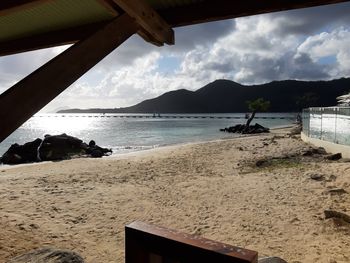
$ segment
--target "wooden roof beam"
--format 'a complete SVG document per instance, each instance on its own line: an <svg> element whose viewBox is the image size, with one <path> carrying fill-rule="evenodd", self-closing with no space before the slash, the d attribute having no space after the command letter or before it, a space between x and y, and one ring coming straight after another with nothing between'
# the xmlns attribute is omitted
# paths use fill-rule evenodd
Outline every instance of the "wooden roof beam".
<svg viewBox="0 0 350 263"><path fill-rule="evenodd" d="M147 41L160 46L165 43L169 45L174 45L174 32L172 28L168 25L158 13L154 10L143 0L113 0L118 6L135 19L142 29L137 33Z"/></svg>
<svg viewBox="0 0 350 263"><path fill-rule="evenodd" d="M135 20L127 14L124 14L105 25L101 26L99 30L69 48L23 79L0 95L0 118L1 122L0 137L1 142L27 120L67 88L74 82L116 48L138 31L139 27Z"/></svg>

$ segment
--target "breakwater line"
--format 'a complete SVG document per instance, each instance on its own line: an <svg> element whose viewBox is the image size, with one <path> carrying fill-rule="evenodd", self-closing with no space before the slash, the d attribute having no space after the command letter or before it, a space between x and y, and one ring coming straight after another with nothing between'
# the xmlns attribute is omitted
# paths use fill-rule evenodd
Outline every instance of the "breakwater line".
<svg viewBox="0 0 350 263"><path fill-rule="evenodd" d="M244 116L209 116L201 115L197 116L193 115L159 115L153 116L155 115L120 115L102 114L94 115L84 114L64 115L66 114L54 115L47 114L43 115L36 115L32 117L44 118L42 117L48 118L46 117L59 118L65 117L72 118L116 118L136 118L159 119L246 119L246 117ZM279 116L281 117L273 116L255 116L254 120L255 119L283 119L292 120L296 118L293 116Z"/></svg>

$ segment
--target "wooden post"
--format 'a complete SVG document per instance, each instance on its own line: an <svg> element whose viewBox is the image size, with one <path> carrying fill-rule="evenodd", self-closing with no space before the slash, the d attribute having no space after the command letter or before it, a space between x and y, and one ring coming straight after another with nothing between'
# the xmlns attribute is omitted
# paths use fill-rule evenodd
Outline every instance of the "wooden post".
<svg viewBox="0 0 350 263"><path fill-rule="evenodd" d="M0 130L0 143L27 120L46 105L107 55L124 42L132 35L138 31L139 27L135 20L127 14L123 14L111 22L103 26L90 36L74 45L56 57L51 60L0 95L0 119L1 123Z"/></svg>

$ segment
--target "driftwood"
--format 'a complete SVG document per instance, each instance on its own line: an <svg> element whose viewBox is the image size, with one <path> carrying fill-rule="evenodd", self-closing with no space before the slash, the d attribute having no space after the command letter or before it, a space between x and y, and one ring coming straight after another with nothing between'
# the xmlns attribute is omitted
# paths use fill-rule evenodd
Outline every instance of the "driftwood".
<svg viewBox="0 0 350 263"><path fill-rule="evenodd" d="M350 223L350 216L344 213L332 210L326 210L324 211L325 217L325 219L334 218L342 219L344 221L348 223Z"/></svg>

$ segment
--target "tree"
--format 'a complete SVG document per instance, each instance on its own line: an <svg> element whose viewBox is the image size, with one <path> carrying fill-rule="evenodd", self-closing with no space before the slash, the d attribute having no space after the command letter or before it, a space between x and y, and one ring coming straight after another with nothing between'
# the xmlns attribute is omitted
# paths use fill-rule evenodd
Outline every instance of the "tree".
<svg viewBox="0 0 350 263"><path fill-rule="evenodd" d="M265 112L269 109L271 105L270 101L265 100L262 98L258 98L252 101L246 101L246 103L248 107L248 109L252 112L248 120L247 120L245 129L248 129L251 122L254 119L256 112Z"/></svg>

